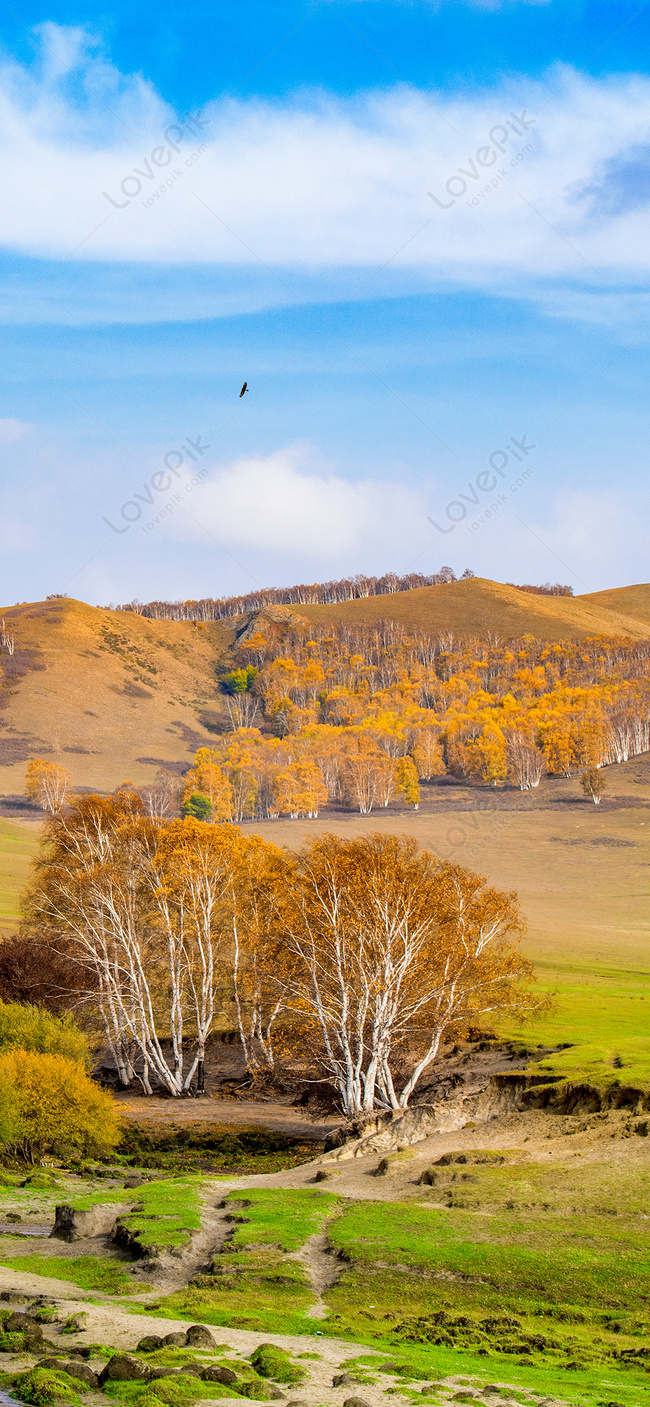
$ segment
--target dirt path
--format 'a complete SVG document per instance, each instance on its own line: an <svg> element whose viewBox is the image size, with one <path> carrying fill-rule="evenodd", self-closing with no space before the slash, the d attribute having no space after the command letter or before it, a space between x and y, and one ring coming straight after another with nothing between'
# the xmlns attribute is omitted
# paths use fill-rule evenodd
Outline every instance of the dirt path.
<svg viewBox="0 0 650 1407"><path fill-rule="evenodd" d="M310 1237L299 1251L290 1257L302 1263L307 1273L316 1296L315 1302L306 1313L307 1318L315 1320L327 1318L328 1310L322 1297L325 1290L335 1284L342 1274L343 1266L328 1248L328 1238L326 1233L319 1233Z"/></svg>
<svg viewBox="0 0 650 1407"><path fill-rule="evenodd" d="M201 1212L201 1231L192 1233L190 1243L187 1247L162 1250L155 1261L142 1260L132 1267L132 1274L146 1284L155 1285L156 1296L162 1294L169 1295L186 1286L195 1275L204 1269L213 1255L218 1253L232 1231L232 1224L226 1220L227 1212L214 1206L214 1192L212 1188L203 1204Z"/></svg>
<svg viewBox="0 0 650 1407"><path fill-rule="evenodd" d="M222 1195L233 1189L250 1187L301 1188L313 1186L317 1174L328 1174L322 1188L343 1197L360 1200L391 1201L420 1200L422 1193L419 1180L423 1170L446 1152L468 1150L526 1150L522 1156L537 1165L558 1162L602 1162L605 1153L608 1162L650 1168L650 1139L630 1138L626 1131L629 1120L628 1112L614 1110L607 1114L585 1115L556 1115L544 1110L526 1110L505 1115L481 1124L433 1134L400 1153L390 1154L387 1173L378 1175L382 1154L376 1152L339 1160L341 1150L319 1156L309 1163L271 1174L256 1174L220 1179Z"/></svg>
<svg viewBox="0 0 650 1407"><path fill-rule="evenodd" d="M260 1127L307 1141L323 1141L329 1131L341 1123L340 1116L327 1116L315 1119L300 1109L277 1102L219 1098L214 1096L181 1100L160 1099L117 1094L117 1098L126 1119L138 1124L156 1127L207 1124L237 1127Z"/></svg>

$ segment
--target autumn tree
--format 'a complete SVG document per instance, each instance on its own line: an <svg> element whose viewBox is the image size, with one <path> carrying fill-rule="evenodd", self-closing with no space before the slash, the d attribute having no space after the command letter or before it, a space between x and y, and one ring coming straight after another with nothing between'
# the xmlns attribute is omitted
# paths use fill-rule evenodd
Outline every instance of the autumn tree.
<svg viewBox="0 0 650 1407"><path fill-rule="evenodd" d="M513 947L524 927L514 896L488 887L480 876L419 851L414 841L381 835L350 841L324 834L297 855L285 904L275 918L293 960L283 978L292 1008L309 1022L312 1037L304 1043L318 1050L320 1066L335 1083L344 1111L350 1118L378 1107L405 1108L421 1075L437 1057L443 1040L465 1030L488 1012L529 1013L538 1004L528 991L534 969Z"/></svg>
<svg viewBox="0 0 650 1407"><path fill-rule="evenodd" d="M486 724L478 737L466 744L467 765L471 777L486 786L494 787L507 776L507 760L505 739L500 728L493 724Z"/></svg>
<svg viewBox="0 0 650 1407"><path fill-rule="evenodd" d="M168 1082L171 1093L179 1093L190 1088L194 1073L198 1071L198 1090L204 1090L205 1044L212 1028L219 998L228 986L230 926L233 886L243 837L235 827L206 827L191 818L159 828L153 844L146 837L140 861L144 916L160 943L165 979L169 986L169 1025L173 1055L173 1080ZM187 1070L184 1063L184 1034L189 1023L195 1052ZM152 1024L149 1035L155 1058L160 1054ZM156 1058L154 1067L160 1076L160 1064Z"/></svg>
<svg viewBox="0 0 650 1407"><path fill-rule="evenodd" d="M197 750L194 767L186 774L183 796L183 806L195 794L208 797L211 808L210 819L216 822L231 819L233 812L233 796L232 785L221 766L219 757L212 749L205 747Z"/></svg>
<svg viewBox="0 0 650 1407"><path fill-rule="evenodd" d="M418 730L411 754L417 770L418 779L428 780L435 776L443 775L446 770L441 746L437 735L431 728L423 728Z"/></svg>
<svg viewBox="0 0 650 1407"><path fill-rule="evenodd" d="M116 1101L89 1078L82 1065L60 1054L38 1053L17 1048L0 1055L0 1084L2 1099L0 1105L0 1141L6 1149L34 1163L39 1161L44 1154L95 1156L110 1153L118 1142L120 1134L120 1111Z"/></svg>
<svg viewBox="0 0 650 1407"><path fill-rule="evenodd" d="M406 756L397 760L396 769L396 786L398 794L403 798L404 802L415 810L419 810L420 792L418 782L418 775L416 765L411 757Z"/></svg>
<svg viewBox="0 0 650 1407"><path fill-rule="evenodd" d="M546 769L546 759L543 751L521 731L513 731L506 734L506 743L509 779L523 791L537 787Z"/></svg>
<svg viewBox="0 0 650 1407"><path fill-rule="evenodd" d="M232 883L233 853L242 837L230 826L206 827L192 818L160 825L143 816L140 797L123 793L118 798L83 797L47 823L43 851L26 905L27 917L54 946L63 943L78 963L80 996L99 1009L107 1045L123 1085L137 1074L146 1093L152 1093L152 1077L176 1097L188 1089L203 1054L214 1016L217 995L225 984L228 896ZM188 1070L185 1061L187 1028L195 1051ZM169 1059L164 1037L172 1048Z"/></svg>
<svg viewBox="0 0 650 1407"><path fill-rule="evenodd" d="M350 740L350 746L345 758L345 788L350 804L356 807L361 814L369 814L380 799L383 791L385 796L387 787L391 787L394 769L391 765L391 759L380 755L375 745L367 737L357 736Z"/></svg>
<svg viewBox="0 0 650 1407"><path fill-rule="evenodd" d="M72 778L69 772L58 764L35 758L28 762L26 775L25 790L27 797L37 802L43 809L52 813L60 811L72 787Z"/></svg>
<svg viewBox="0 0 650 1407"><path fill-rule="evenodd" d="M232 728L252 727L259 711L260 701L252 692L253 685L258 672L257 667L251 663L242 668L234 669L224 676L223 683L227 693L227 706Z"/></svg>
<svg viewBox="0 0 650 1407"><path fill-rule="evenodd" d="M320 809L327 801L327 788L322 773L315 763L308 759L295 763L291 766L278 772L273 783L273 791L277 809L282 814L289 813L294 819L300 816L317 817Z"/></svg>
<svg viewBox="0 0 650 1407"><path fill-rule="evenodd" d="M178 813L179 800L185 790L183 781L176 773L161 767L154 781L138 788L146 814L157 820L162 820L170 818Z"/></svg>
<svg viewBox="0 0 650 1407"><path fill-rule="evenodd" d="M255 1076L261 1071L273 1071L276 1063L276 1035L278 1023L287 1011L288 990L287 971L288 954L284 944L282 930L277 920L283 909L291 880L291 865L285 853L251 835L240 848L231 893L231 922L233 962L233 985L239 1032L248 1072Z"/></svg>
<svg viewBox="0 0 650 1407"><path fill-rule="evenodd" d="M599 804L606 788L606 780L601 770L597 768L593 767L584 770L581 775L581 784L585 797L597 805Z"/></svg>

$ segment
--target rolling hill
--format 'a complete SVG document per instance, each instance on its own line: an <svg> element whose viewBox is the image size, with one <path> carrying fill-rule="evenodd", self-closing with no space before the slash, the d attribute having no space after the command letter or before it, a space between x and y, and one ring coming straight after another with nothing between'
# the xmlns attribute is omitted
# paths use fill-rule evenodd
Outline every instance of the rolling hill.
<svg viewBox="0 0 650 1407"><path fill-rule="evenodd" d="M26 760L41 755L67 766L76 785L108 790L129 778L139 785L153 779L162 763L179 770L190 764L197 747L208 743L228 725L225 700L218 683L219 669L230 666L236 637L262 629L266 634L302 620L371 625L387 618L430 634L481 635L488 630L504 639L529 634L550 641L600 634L650 638L650 585L635 586L574 598L537 595L485 579L476 578L332 605L306 605L299 608L273 607L231 620L202 623L150 619L128 611L113 611L62 598L4 609L3 637L13 642L13 653L4 645L0 651L4 687L0 693L0 797L23 796Z"/></svg>
<svg viewBox="0 0 650 1407"><path fill-rule="evenodd" d="M617 612L650 624L650 584L639 584L584 595L579 598L582 602L588 603L599 610L603 609Z"/></svg>
<svg viewBox="0 0 650 1407"><path fill-rule="evenodd" d="M68 767L76 784L109 790L128 778L140 783L153 779L161 763L189 763L198 745L209 742L225 711L214 671L234 640L232 628L216 622L202 627L187 623L151 622L137 615L95 608L74 600L58 599L4 610L4 634L14 639L14 654L0 650L5 687L0 696L0 795L23 793L26 759L41 755Z"/></svg>
<svg viewBox="0 0 650 1407"><path fill-rule="evenodd" d="M450 629L457 635L481 635L488 629L504 639L529 633L543 640L577 639L596 634L619 635L647 638L650 633L650 586L638 586L574 598L532 594L510 586L479 577L420 588L388 596L376 596L329 605L300 605L300 613L313 621L371 625L382 619L389 619L434 634Z"/></svg>

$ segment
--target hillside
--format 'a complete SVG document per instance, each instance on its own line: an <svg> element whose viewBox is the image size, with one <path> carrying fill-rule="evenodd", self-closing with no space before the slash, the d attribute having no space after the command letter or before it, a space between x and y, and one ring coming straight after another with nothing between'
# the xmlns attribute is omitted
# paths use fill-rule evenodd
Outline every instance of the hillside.
<svg viewBox="0 0 650 1407"><path fill-rule="evenodd" d="M109 790L128 778L140 783L153 779L161 763L190 763L196 748L215 736L209 731L224 704L216 685L215 668L234 637L231 627L217 623L197 627L191 623L151 622L137 615L90 607L78 601L61 599L4 609L4 632L15 641L13 656L4 647L0 654L5 686L0 722L0 794L23 794L26 760L38 754L67 766L77 784Z"/></svg>
<svg viewBox="0 0 650 1407"><path fill-rule="evenodd" d="M650 584L638 584L625 587L585 594L578 598L582 603L587 603L598 610L614 611L621 614L633 617L637 620L650 624Z"/></svg>
<svg viewBox="0 0 650 1407"><path fill-rule="evenodd" d="M232 667L232 646L261 630L270 641L301 621L364 626L388 618L427 635L450 631L456 636L483 636L488 632L502 640L529 633L542 641L581 639L596 634L650 638L650 586L635 586L576 598L535 595L492 581L477 578L329 605L275 606L227 621L196 622L150 619L130 611L113 611L62 598L5 608L3 634L15 646L12 655L4 644L0 656L4 687L0 695L0 795L19 797L23 795L26 760L38 754L66 765L77 785L107 790L130 778L138 785L152 781L162 763L185 769L199 746L209 743L229 725L224 696L217 683L220 669Z"/></svg>
<svg viewBox="0 0 650 1407"><path fill-rule="evenodd" d="M456 635L482 635L488 630L504 638L529 634L550 641L600 634L612 636L624 634L646 639L650 633L650 588L623 588L620 604L602 598L619 598L622 592L614 591L576 598L536 595L480 577L450 583L430 586L388 596L377 596L328 605L300 605L300 613L313 621L372 625L381 619L387 619L434 634L450 630ZM638 619L633 615L634 592L648 592L644 613Z"/></svg>

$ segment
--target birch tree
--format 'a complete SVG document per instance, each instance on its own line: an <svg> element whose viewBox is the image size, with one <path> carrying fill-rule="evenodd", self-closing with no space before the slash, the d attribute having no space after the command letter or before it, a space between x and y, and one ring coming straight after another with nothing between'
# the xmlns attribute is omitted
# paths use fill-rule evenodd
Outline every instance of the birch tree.
<svg viewBox="0 0 650 1407"><path fill-rule="evenodd" d="M189 1090L193 1077L198 1071L198 1091L204 1090L205 1046L214 1022L218 1000L227 985L230 966L230 925L233 886L238 867L238 852L242 844L241 833L231 826L209 827L189 817L159 829L155 849L144 858L143 873L153 924L163 941L170 994L169 1018L174 1058L174 1079L179 1090ZM184 1071L184 1026L189 1023L195 1049L188 1070Z"/></svg>
<svg viewBox="0 0 650 1407"><path fill-rule="evenodd" d="M58 764L35 758L28 762L26 773L25 792L27 797L37 801L41 808L51 813L59 812L72 786L72 777L68 770Z"/></svg>
<svg viewBox="0 0 650 1407"><path fill-rule="evenodd" d="M202 1085L206 1042L213 1023L218 992L227 980L228 915L233 874L233 853L240 835L230 827L206 827L191 819L160 825L142 815L142 804L138 796L123 792L110 800L94 796L76 799L68 811L52 817L47 830L46 845L28 901L28 916L52 942L62 941L79 966L79 999L97 1003L106 1039L122 1084L127 1085L136 1072L146 1093L152 1093L152 1077L176 1097L187 1091L198 1068ZM188 1031L195 1048L187 1070L185 1058Z"/></svg>
<svg viewBox="0 0 650 1407"><path fill-rule="evenodd" d="M293 1009L308 1013L313 1039L318 1041L320 1063L336 1085L344 1112L351 1118L379 1107L405 1108L420 1078L438 1056L443 1041L489 1012L530 1012L537 1004L528 989L534 970L512 945L524 929L514 896L489 888L481 877L419 851L414 841L388 835L347 841L331 834L319 838L296 858L289 899L278 919L294 961L285 979Z"/></svg>
<svg viewBox="0 0 650 1407"><path fill-rule="evenodd" d="M291 866L288 858L276 847L251 835L240 849L239 862L232 891L232 910L231 914L233 985L239 1032L248 1072L254 1076L274 1072L276 1065L276 1035L278 1023L287 1011L288 1001L287 961L289 956L284 945L283 928L278 922L291 881Z"/></svg>

